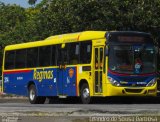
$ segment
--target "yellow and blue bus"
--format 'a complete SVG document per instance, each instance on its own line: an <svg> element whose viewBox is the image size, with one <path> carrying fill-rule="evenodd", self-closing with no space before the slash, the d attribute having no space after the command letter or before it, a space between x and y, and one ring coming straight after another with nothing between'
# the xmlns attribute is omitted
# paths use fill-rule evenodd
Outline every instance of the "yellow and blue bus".
<svg viewBox="0 0 160 122"><path fill-rule="evenodd" d="M30 103L35 104L43 104L47 97L57 96L60 98L65 98L71 96L76 96L81 98L82 103L90 103L92 97L121 96L156 96L157 89L156 74L156 48L150 34L142 32L122 31L113 31L109 32L103 31L86 31L82 32L52 36L44 40L6 46L4 50L4 54L2 70L3 81L2 86L3 91L8 94L12 94L28 96Z"/></svg>

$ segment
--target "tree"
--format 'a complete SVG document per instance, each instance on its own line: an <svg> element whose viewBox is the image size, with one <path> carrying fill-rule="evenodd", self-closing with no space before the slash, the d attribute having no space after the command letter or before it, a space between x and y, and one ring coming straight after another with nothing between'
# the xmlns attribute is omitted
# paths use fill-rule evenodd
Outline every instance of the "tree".
<svg viewBox="0 0 160 122"><path fill-rule="evenodd" d="M0 22L1 20L0 25L0 44L6 45L7 44L12 44L12 43L16 41L14 40L13 40L11 36L9 36L9 33L11 33L18 30L15 29L22 24L20 23L23 23L26 19L25 9L19 6L14 5L10 5L0 4Z"/></svg>
<svg viewBox="0 0 160 122"><path fill-rule="evenodd" d="M37 0L28 0L28 3L31 5L35 5L35 4Z"/></svg>
<svg viewBox="0 0 160 122"><path fill-rule="evenodd" d="M40 4L36 5L35 8L26 8L26 9L16 6L0 4L0 15L1 13L0 19L1 23L0 24L0 40L5 44L10 44L3 41L5 40L11 43L15 43L29 41L45 39L49 36L58 34L76 32L87 30L132 30L150 32L157 38L159 31L156 31L160 24L160 1L158 0L150 1L152 0L135 0L137 1L129 0L123 0L125 1L117 0L59 0L42 0ZM30 4L35 4L36 0L29 0Z"/></svg>
<svg viewBox="0 0 160 122"><path fill-rule="evenodd" d="M114 0L43 0L33 8L23 8L19 6L13 5L6 5L0 1L0 45L5 46L11 44L20 43L24 42L31 41L41 40L53 35L83 31L88 30L125 30L150 32L156 38L160 37L160 15L160 0L153 0L155 1L147 0ZM30 5L35 5L37 0L29 0ZM0 49L0 54L2 53Z"/></svg>

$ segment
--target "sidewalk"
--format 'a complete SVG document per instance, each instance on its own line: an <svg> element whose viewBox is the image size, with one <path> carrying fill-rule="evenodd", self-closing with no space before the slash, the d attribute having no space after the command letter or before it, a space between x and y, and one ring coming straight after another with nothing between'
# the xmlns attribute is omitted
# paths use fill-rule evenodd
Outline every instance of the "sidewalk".
<svg viewBox="0 0 160 122"><path fill-rule="evenodd" d="M1 92L0 95L0 103L9 103L13 102L11 103L16 102L17 104L17 102L21 103L24 102L22 103L26 102L24 103L28 102L28 98L23 96L21 96L9 95Z"/></svg>

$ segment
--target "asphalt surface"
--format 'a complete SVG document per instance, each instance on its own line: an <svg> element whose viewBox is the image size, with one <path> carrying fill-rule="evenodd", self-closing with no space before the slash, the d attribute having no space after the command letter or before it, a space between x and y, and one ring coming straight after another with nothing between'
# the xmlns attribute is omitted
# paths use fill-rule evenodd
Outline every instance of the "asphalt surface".
<svg viewBox="0 0 160 122"><path fill-rule="evenodd" d="M58 101L56 101L51 104L50 105L48 100L45 104L30 104L26 98L20 99L9 99L1 98L0 101L0 121L5 122L33 122L31 121L40 122L55 122L59 122L63 121L68 122L79 122L84 121L82 122L95 121L101 121L99 120L104 121L104 117L109 117L110 118L105 118L107 122L108 121L109 121L118 122L125 120L124 121L128 122L132 121L143 122L151 121L151 120L156 122L160 121L160 102L159 98L144 98L129 97L125 98L112 98L108 99L108 98L103 99L95 98L94 102L91 104L81 104L78 102L72 99ZM145 117L147 118L138 119L137 120L137 116L141 116ZM102 117L98 119L93 117Z"/></svg>

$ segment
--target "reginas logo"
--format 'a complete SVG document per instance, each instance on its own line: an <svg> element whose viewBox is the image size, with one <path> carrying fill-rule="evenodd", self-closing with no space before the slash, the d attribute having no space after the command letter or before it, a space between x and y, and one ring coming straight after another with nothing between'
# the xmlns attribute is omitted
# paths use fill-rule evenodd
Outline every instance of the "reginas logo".
<svg viewBox="0 0 160 122"><path fill-rule="evenodd" d="M49 79L53 79L53 70L43 70L45 69L41 70L35 70L37 69L34 70L33 79L40 81L39 82L41 82L42 80Z"/></svg>
<svg viewBox="0 0 160 122"><path fill-rule="evenodd" d="M74 74L74 70L71 68L69 71L69 77L72 78Z"/></svg>

